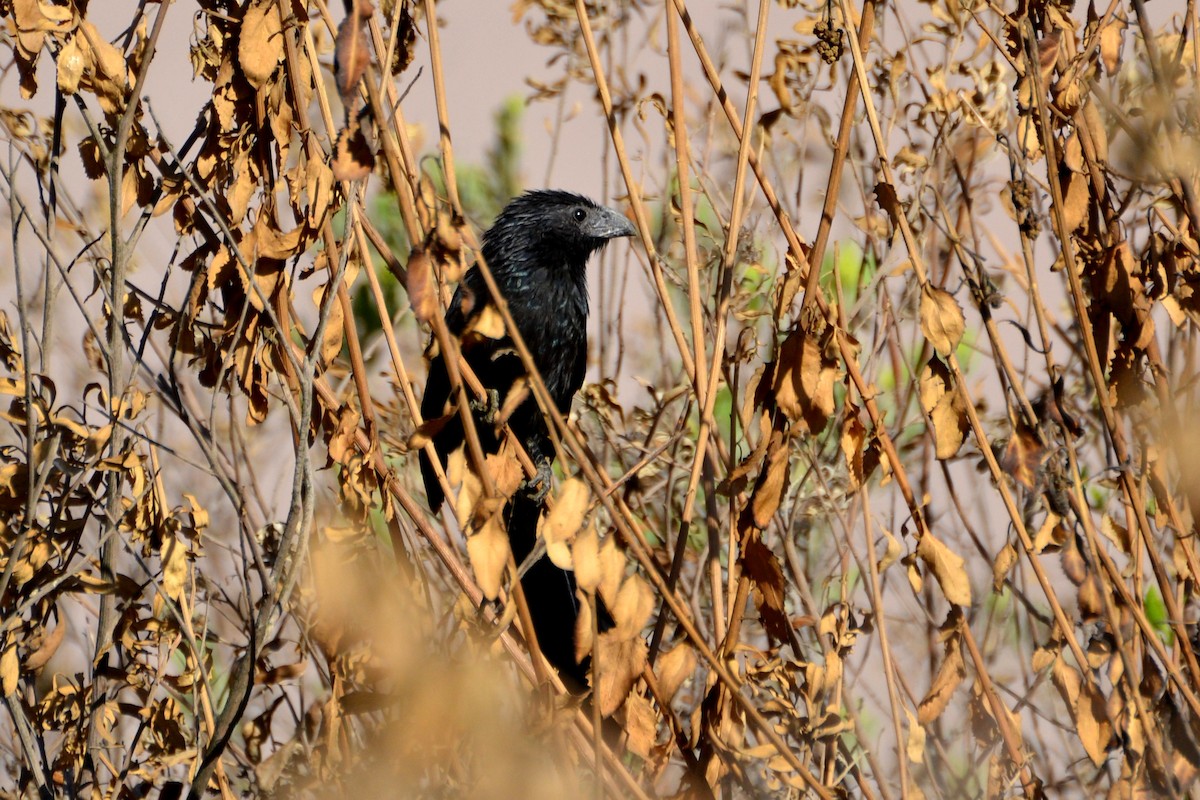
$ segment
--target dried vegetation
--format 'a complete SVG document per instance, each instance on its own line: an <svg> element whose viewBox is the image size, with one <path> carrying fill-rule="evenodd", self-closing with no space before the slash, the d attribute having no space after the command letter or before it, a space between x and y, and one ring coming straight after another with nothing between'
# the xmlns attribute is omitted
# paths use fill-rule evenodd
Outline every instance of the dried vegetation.
<svg viewBox="0 0 1200 800"><path fill-rule="evenodd" d="M1 0L5 314L0 319L0 687L3 698L0 792L10 797L497 796L1189 797L1200 768L1200 664L1195 653L1199 559L1192 502L1200 500L1196 332L1200 317L1198 23L1193 3L1149 15L1141 0L1074 7L1051 0L934 0L924 4L756 2L722 10L714 51L684 1L516 0L511 14L549 66L528 80L531 104L545 110L582 85L590 109L606 119L612 201L630 208L641 242L609 249L598 285L594 370L570 418L553 420L560 475L542 537L551 559L575 567L588 607L602 595L619 624L597 639L585 613L579 647L595 653L595 705L570 700L520 639L522 604L496 507L531 465L515 449L450 470L459 512L433 518L421 502L415 455L431 431L418 415L423 347L431 333L452 353L440 315L492 214L518 187L514 109L504 112L488 166L455 164L440 45L469 18L439 28L434 0L356 0L348 11L302 0L130 4L116 23L101 1ZM186 48L206 99L186 140L169 142L143 89L163 48ZM439 128L424 147L405 120L413 78L433 84ZM191 42L169 39L166 19L194 14ZM77 158L91 182L63 180L63 164ZM506 326L501 314L471 334L494 337Z"/></svg>

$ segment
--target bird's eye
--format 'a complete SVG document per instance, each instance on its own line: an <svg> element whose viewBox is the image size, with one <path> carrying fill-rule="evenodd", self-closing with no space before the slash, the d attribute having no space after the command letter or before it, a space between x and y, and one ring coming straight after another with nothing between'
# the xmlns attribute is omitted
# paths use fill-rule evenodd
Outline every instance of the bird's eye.
<svg viewBox="0 0 1200 800"><path fill-rule="evenodd" d="M585 210L581 208L576 208L573 213L574 219L581 222L586 218L587 214Z"/></svg>

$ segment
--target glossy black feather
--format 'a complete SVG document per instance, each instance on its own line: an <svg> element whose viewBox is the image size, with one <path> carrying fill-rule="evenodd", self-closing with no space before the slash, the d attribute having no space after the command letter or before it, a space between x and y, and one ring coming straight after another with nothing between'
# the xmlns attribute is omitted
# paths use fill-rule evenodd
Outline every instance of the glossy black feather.
<svg viewBox="0 0 1200 800"><path fill-rule="evenodd" d="M565 415L586 374L588 298L586 272L588 257L611 239L635 234L632 225L620 214L579 195L560 191L531 191L511 201L483 237L483 256L558 410ZM574 690L586 686L587 663L574 660L574 628L578 612L573 573L559 569L543 556L521 580L541 648ZM468 343L463 356L484 385L499 392L501 406L514 381L526 373L508 338ZM541 504L519 493L504 511L515 559L519 565L534 547ZM491 298L479 269L473 268L465 274L447 312L446 323L453 334L462 335L471 319ZM511 416L509 424L536 463L552 461L553 453L545 421L531 396ZM426 420L441 417L452 411L450 382L440 354L432 359L421 411ZM450 454L464 443L461 419L452 416L432 439L443 468ZM429 506L437 512L445 498L432 465L422 452L421 465ZM478 417L476 427L485 453L497 451L500 441L491 425ZM606 610L601 612L603 626L612 625Z"/></svg>

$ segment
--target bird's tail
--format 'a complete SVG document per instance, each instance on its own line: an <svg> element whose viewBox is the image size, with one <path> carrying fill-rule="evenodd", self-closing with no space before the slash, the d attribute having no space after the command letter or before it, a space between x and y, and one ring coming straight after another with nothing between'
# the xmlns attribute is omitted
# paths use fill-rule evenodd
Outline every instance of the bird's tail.
<svg viewBox="0 0 1200 800"><path fill-rule="evenodd" d="M564 683L572 692L581 693L587 689L590 657L575 661L575 634L580 608L574 572L557 567L547 556L543 555L527 571L522 579L522 585L540 649L551 664L557 668ZM519 567L535 547L542 503L519 492L510 501L506 510L506 524L515 561ZM615 625L602 600L597 596L597 626L601 633Z"/></svg>

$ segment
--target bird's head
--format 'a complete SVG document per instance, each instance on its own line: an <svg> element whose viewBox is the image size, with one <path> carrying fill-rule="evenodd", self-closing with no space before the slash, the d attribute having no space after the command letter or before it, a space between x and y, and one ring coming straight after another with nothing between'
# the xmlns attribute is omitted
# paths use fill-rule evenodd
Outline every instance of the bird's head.
<svg viewBox="0 0 1200 800"><path fill-rule="evenodd" d="M522 260L531 258L543 263L561 263L564 258L572 267L582 269L589 255L614 238L634 236L636 232L629 220L617 211L598 205L586 197L559 190L541 190L528 192L510 201L484 236L484 257L494 269L504 269L504 262L518 255Z"/></svg>

